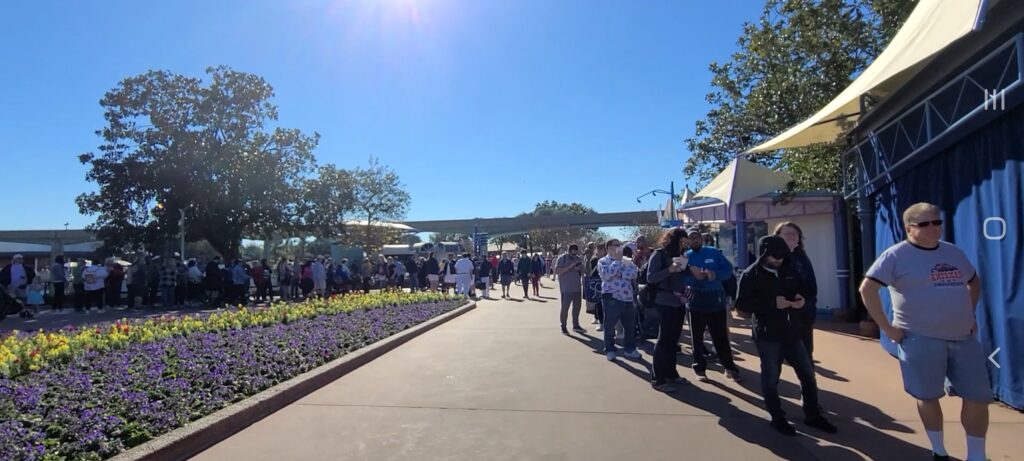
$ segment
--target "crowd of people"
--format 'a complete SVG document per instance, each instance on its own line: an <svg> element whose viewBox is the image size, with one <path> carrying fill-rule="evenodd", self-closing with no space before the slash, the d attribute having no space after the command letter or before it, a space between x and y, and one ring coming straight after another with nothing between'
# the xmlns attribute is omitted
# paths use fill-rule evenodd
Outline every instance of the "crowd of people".
<svg viewBox="0 0 1024 461"><path fill-rule="evenodd" d="M606 359L639 358L637 335L643 333L643 312L657 312L658 325L650 379L654 390L669 393L690 382L679 374L677 363L682 328L688 322L692 344L692 371L698 379L707 380L708 359L717 358L727 379L741 382L743 374L734 362L729 329L732 309L751 320L752 337L760 360L759 381L771 428L790 437L798 433L783 411L778 389L783 363L791 365L800 383L805 426L831 434L839 429L826 419L819 399L813 356L818 287L800 226L786 221L758 241L754 263L738 272L714 245L714 238L696 228L667 229L653 249L643 239L625 243L617 239L587 244L582 254L574 244L552 264L561 291L560 329L567 336L571 310L572 331L586 333L579 320L584 302L603 335ZM915 399L935 460L950 460L944 445L942 409L937 400L947 394L963 398L961 420L967 436L968 461L985 460L985 439L988 426L988 405L993 399L982 347L978 340L974 311L981 295L979 275L964 253L952 244L942 241L940 208L921 202L908 208L902 216L907 239L884 251L867 271L860 293L871 316L897 348L905 391ZM884 313L878 291L887 287L892 295L893 320ZM705 346L708 335L713 346Z"/></svg>
<svg viewBox="0 0 1024 461"><path fill-rule="evenodd" d="M733 310L751 319L752 336L760 362L759 385L772 428L785 435L797 434L782 408L778 390L783 363L791 365L800 383L805 425L829 434L839 430L824 417L815 376L814 331L817 309L817 280L798 224L786 221L758 241L754 263L738 272L714 245L714 237L695 228L668 228L652 248L644 238L625 243L617 239L588 243L582 252L576 244L554 259L525 251L515 254L426 256L405 261L383 255L354 264L321 256L300 259L282 258L273 266L266 261L181 260L177 257L138 257L127 269L112 258L88 264L80 258L69 269L62 255L44 272L53 289L53 309L64 309L66 285L71 283L74 309L87 313L91 308L199 305L220 306L337 295L359 290L429 290L487 299L495 282L501 286L501 298L513 298L512 284L521 286L524 300L538 296L544 274L557 278L561 297L560 333L568 335L570 318L573 332L587 333L579 320L585 305L603 339L603 351L608 361L639 358L638 339L656 318L650 382L654 390L670 393L690 382L678 372L677 362L683 325L689 323L694 377L707 381L708 360L717 359L727 379L739 382L744 378L733 357L729 326ZM985 440L992 393L974 314L982 290L979 275L962 250L941 240L943 219L937 206L918 202L902 214L907 239L884 251L867 271L859 292L869 313L889 340L897 344L904 388L915 400L936 460L950 459L944 447L943 417L939 399L948 393L963 398L961 420L967 436L968 461L985 460ZM18 254L0 272L0 287L5 295L29 304L26 315L33 315L43 302L41 278ZM879 292L884 287L892 293L892 319L884 313ZM122 296L122 284L126 284L128 296Z"/></svg>

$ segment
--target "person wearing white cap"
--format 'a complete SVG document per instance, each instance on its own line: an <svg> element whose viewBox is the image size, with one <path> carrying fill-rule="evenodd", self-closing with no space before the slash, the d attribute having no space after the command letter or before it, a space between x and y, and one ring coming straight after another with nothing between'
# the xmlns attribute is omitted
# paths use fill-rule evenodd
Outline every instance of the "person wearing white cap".
<svg viewBox="0 0 1024 461"><path fill-rule="evenodd" d="M23 256L20 254L15 254L12 258L11 262L4 267L0 272L0 285L14 297L24 301L27 294L26 290L28 285L35 279L36 274L33 268L24 266L23 261Z"/></svg>

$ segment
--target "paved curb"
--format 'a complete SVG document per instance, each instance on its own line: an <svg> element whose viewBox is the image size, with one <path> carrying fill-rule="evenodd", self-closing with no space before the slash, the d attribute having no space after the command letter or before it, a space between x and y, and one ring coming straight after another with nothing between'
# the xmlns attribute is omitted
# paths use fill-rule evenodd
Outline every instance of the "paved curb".
<svg viewBox="0 0 1024 461"><path fill-rule="evenodd" d="M110 460L117 461L158 461L187 459L228 438L234 434L320 388L334 381L416 337L475 308L477 302L469 301L461 307L417 325L302 374L191 423L119 454Z"/></svg>

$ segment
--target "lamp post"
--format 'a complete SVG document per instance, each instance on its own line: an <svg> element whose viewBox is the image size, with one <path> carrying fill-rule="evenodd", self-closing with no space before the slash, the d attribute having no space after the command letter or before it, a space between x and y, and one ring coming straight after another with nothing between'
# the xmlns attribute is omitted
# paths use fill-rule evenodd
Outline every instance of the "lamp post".
<svg viewBox="0 0 1024 461"><path fill-rule="evenodd" d="M658 194L666 194L670 196L672 212L675 216L675 197L674 180L670 184L670 190L668 191L657 189L650 191L639 196L636 199L638 203L642 203L641 198L650 195L654 196Z"/></svg>
<svg viewBox="0 0 1024 461"><path fill-rule="evenodd" d="M184 261L185 259L185 216L184 209L179 209L180 218L179 223L180 243L180 252L181 260Z"/></svg>

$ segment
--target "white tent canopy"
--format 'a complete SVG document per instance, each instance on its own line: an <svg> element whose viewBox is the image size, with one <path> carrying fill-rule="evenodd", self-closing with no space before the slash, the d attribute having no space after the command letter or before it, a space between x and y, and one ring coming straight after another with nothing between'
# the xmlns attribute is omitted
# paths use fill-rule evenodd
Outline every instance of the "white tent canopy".
<svg viewBox="0 0 1024 461"><path fill-rule="evenodd" d="M694 198L715 198L730 206L784 188L791 179L790 175L770 169L741 158L736 158L703 189L694 196Z"/></svg>
<svg viewBox="0 0 1024 461"><path fill-rule="evenodd" d="M694 193L690 190L688 186L683 188L685 189L684 190L681 195L680 204L684 204L688 202L694 197Z"/></svg>
<svg viewBox="0 0 1024 461"><path fill-rule="evenodd" d="M854 118L860 114L860 99L866 93L879 100L891 95L910 79L939 52L977 27L982 14L983 0L921 0L887 47L848 87L814 115L748 152L761 152L832 142L848 129Z"/></svg>

